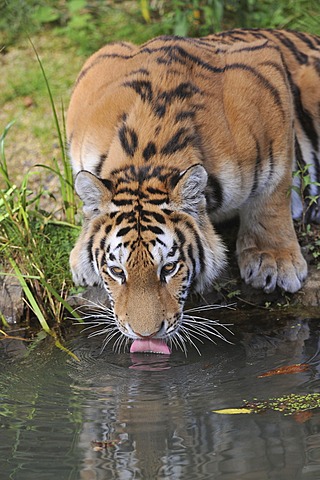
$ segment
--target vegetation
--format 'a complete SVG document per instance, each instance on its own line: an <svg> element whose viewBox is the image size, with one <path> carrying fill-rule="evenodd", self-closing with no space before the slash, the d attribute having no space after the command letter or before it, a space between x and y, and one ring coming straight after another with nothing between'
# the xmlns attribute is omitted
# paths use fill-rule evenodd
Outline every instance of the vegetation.
<svg viewBox="0 0 320 480"><path fill-rule="evenodd" d="M32 318L36 317L45 331L52 334L52 326L63 318L64 309L70 310L66 299L72 287L67 257L79 231L76 204L73 194L71 173L65 151L64 138L64 107L67 103L75 77L86 56L106 42L121 39L142 42L157 34L203 35L231 27L274 27L295 28L320 34L320 3L316 0L263 0L191 0L187 2L180 0L163 1L159 0L121 1L89 0L11 0L0 5L0 49L2 65L2 75L0 79L0 140L0 239L1 270L19 277ZM320 245L311 253L316 259L319 255ZM35 53L30 37L35 45Z"/></svg>
<svg viewBox="0 0 320 480"><path fill-rule="evenodd" d="M213 411L214 413L231 415L236 414L264 413L271 410L287 415L295 415L307 412L311 414L311 410L318 409L320 408L320 393L310 393L305 395L291 394L260 401L256 399L249 402L244 400L244 406L239 408L222 409ZM309 415L306 419L310 419Z"/></svg>

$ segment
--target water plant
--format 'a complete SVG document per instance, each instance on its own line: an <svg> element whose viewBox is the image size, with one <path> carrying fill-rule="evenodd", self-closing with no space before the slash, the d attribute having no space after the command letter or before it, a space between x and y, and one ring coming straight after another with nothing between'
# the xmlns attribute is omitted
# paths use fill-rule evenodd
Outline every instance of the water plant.
<svg viewBox="0 0 320 480"><path fill-rule="evenodd" d="M244 401L243 407L214 410L214 413L231 415L238 414L263 413L271 410L279 412L285 415L294 415L320 408L320 393L309 393L304 395L298 394L290 394L271 398L267 400L261 400L255 399L251 401Z"/></svg>

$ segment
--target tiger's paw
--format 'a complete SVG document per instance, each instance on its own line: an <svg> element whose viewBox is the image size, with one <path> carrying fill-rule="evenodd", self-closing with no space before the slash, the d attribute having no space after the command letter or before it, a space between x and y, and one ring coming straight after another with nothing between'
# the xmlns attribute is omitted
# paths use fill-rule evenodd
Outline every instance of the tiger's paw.
<svg viewBox="0 0 320 480"><path fill-rule="evenodd" d="M258 248L252 247L239 252L238 261L242 279L248 284L256 288L261 288L267 293L274 291L277 285L286 292L294 293L300 289L307 275L307 264L298 247L293 250L288 249L278 250L272 250L260 251Z"/></svg>

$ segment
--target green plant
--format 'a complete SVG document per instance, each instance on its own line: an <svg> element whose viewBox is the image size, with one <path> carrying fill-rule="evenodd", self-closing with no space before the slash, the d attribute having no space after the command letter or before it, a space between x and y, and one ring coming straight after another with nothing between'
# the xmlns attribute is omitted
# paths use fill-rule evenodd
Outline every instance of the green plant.
<svg viewBox="0 0 320 480"><path fill-rule="evenodd" d="M281 0L275 5L274 0L190 0L186 2L179 0L171 0L165 3L160 0L150 1L145 0L141 4L141 13L145 20L147 11L151 22L160 19L164 29L178 35L200 36L226 29L237 27L276 28L284 28L299 29L320 34L320 6L318 0L291 0L287 1Z"/></svg>
<svg viewBox="0 0 320 480"><path fill-rule="evenodd" d="M301 221L302 229L307 224L306 220L310 209L319 202L320 198L320 194L310 194L310 187L313 186L320 187L320 182L313 181L311 178L310 169L314 166L311 164L307 164L305 165L298 165L297 170L293 174L293 178L299 178L299 186L293 185L291 187L300 197L302 202L303 208Z"/></svg>
<svg viewBox="0 0 320 480"><path fill-rule="evenodd" d="M68 254L77 234L77 226L56 220L51 215L44 212L40 209L39 204L43 191L41 187L37 193L28 189L28 181L31 175L30 171L25 175L20 186L15 185L10 178L4 153L4 142L11 126L6 128L0 139L1 158L0 163L0 173L6 184L5 188L0 191L0 252L3 259L1 275L14 275L18 278L24 293L27 306L39 322L42 329L53 337L57 346L64 349L50 324L59 323L63 317L63 313L65 309L72 315L76 316L65 299L72 284L70 275L66 274L68 270Z"/></svg>
<svg viewBox="0 0 320 480"><path fill-rule="evenodd" d="M51 89L41 60L33 44L32 45L36 56L46 85L48 95L50 102L54 120L55 127L57 132L62 160L62 171L60 170L59 165L56 159L54 159L54 164L55 168L48 167L44 165L39 165L45 168L47 168L57 175L59 179L65 215L67 221L73 225L75 222L75 216L76 206L75 195L73 187L73 182L72 169L66 153L66 149L65 140L66 136L64 118L64 109L62 104L63 129L61 128Z"/></svg>

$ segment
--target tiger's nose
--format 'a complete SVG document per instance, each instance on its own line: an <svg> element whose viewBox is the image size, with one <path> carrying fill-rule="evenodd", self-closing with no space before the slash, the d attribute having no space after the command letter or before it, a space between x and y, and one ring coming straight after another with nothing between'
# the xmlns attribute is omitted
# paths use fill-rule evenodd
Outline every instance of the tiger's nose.
<svg viewBox="0 0 320 480"><path fill-rule="evenodd" d="M139 332L133 329L132 330L134 334L135 334L142 339L143 339L147 340L152 338L157 335L157 334L163 330L165 324L162 322L160 326L157 330L152 333L148 332L150 331Z"/></svg>
<svg viewBox="0 0 320 480"><path fill-rule="evenodd" d="M147 333L141 333L137 332L134 330L133 329L134 334L135 334L139 337L146 340L153 338L158 332L155 332L151 334Z"/></svg>

